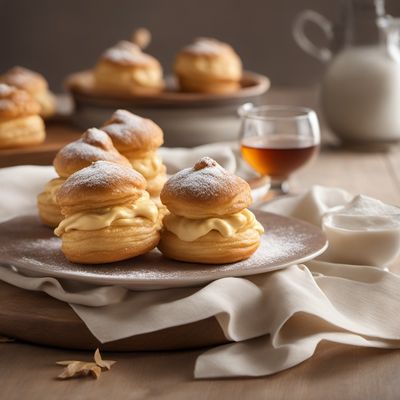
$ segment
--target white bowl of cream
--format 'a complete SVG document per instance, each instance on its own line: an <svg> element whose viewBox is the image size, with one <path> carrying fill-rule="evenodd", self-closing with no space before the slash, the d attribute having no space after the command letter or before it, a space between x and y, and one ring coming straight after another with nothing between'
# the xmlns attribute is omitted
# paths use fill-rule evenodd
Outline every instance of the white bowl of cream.
<svg viewBox="0 0 400 400"><path fill-rule="evenodd" d="M351 202L344 206L337 207L323 215L322 225L328 239L329 247L322 257L326 260L341 263L377 266L378 267L385 267L389 264L399 255L400 249L400 208L387 204L369 197L360 195L355 197Z"/></svg>

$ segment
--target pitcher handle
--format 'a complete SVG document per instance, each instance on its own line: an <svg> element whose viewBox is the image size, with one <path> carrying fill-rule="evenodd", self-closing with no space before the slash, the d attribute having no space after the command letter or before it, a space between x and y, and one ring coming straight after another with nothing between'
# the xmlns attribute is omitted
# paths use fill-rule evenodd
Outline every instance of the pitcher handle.
<svg viewBox="0 0 400 400"><path fill-rule="evenodd" d="M305 27L308 22L311 22L317 25L323 32L327 38L329 40L333 39L333 27L331 22L327 18L315 11L311 10L305 10L298 15L294 21L292 33L296 42L302 50L318 59L322 62L328 62L332 57L332 53L330 49L326 47L318 47L309 39L305 33Z"/></svg>

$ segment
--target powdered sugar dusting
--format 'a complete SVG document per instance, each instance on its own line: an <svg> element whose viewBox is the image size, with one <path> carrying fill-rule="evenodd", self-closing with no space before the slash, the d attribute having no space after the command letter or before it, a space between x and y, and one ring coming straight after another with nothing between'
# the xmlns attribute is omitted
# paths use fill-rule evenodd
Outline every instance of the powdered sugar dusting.
<svg viewBox="0 0 400 400"><path fill-rule="evenodd" d="M122 156L117 151L113 145L109 136L104 132L95 128L91 128L84 133L81 138L63 147L58 153L55 160L62 160L66 161L70 160L74 162L81 161L93 162L99 160L105 160L112 161L123 160Z"/></svg>
<svg viewBox="0 0 400 400"><path fill-rule="evenodd" d="M129 64L135 65L136 64L146 64L154 60L150 55L143 53L139 47L131 42L126 41L122 41L113 47L105 51L102 56L103 59L106 59L116 63Z"/></svg>
<svg viewBox="0 0 400 400"><path fill-rule="evenodd" d="M122 140L125 138L125 140L130 136L135 133L148 133L148 128L145 122L145 119L126 110L118 109L113 114L110 121L107 122L102 128L107 134L118 137Z"/></svg>
<svg viewBox="0 0 400 400"><path fill-rule="evenodd" d="M103 149L108 150L113 149L113 145L111 140L109 136L103 131L99 129L95 128L90 128L83 134L81 140L86 143Z"/></svg>
<svg viewBox="0 0 400 400"><path fill-rule="evenodd" d="M29 85L36 81L44 84L44 78L39 74L35 72L28 69L22 67L16 66L11 69L4 74L1 78L6 83L20 88L24 88Z"/></svg>
<svg viewBox="0 0 400 400"><path fill-rule="evenodd" d="M324 215L323 222L324 226L333 228L346 229L354 231L358 230L364 232L380 230L399 229L400 225L400 208L398 207L386 204L378 200L362 195L358 195L349 203L343 206L337 207Z"/></svg>
<svg viewBox="0 0 400 400"><path fill-rule="evenodd" d="M126 110L119 109L114 112L110 120L106 122L101 129L111 136L115 146L119 148L120 145L127 146L131 150L148 148L154 138L159 139L155 141L155 145L161 145L163 141L163 134L161 129L154 123L150 120L141 117Z"/></svg>
<svg viewBox="0 0 400 400"><path fill-rule="evenodd" d="M62 196L66 196L70 193L81 188L89 188L96 189L107 188L111 186L116 187L124 185L128 182L142 182L143 186L145 185L145 180L140 174L131 168L123 166L107 161L96 161L89 166L75 173L69 177L60 189L58 193Z"/></svg>
<svg viewBox="0 0 400 400"><path fill-rule="evenodd" d="M13 87L9 85L5 84L0 84L0 96L3 97L7 97L9 96L17 90Z"/></svg>
<svg viewBox="0 0 400 400"><path fill-rule="evenodd" d="M227 171L214 160L208 157L204 157L197 162L193 168L188 168L181 171L172 176L165 184L165 188L173 193L177 197L189 197L194 199L207 201L218 198L223 193L235 195L238 189L237 184L242 179Z"/></svg>
<svg viewBox="0 0 400 400"><path fill-rule="evenodd" d="M197 38L193 43L185 47L184 51L192 53L201 54L211 54L215 55L220 53L224 51L230 51L231 47L227 44L211 38Z"/></svg>
<svg viewBox="0 0 400 400"><path fill-rule="evenodd" d="M38 113L40 108L39 104L34 100L28 92L6 84L0 84L0 111L12 113L14 117L21 115L32 115Z"/></svg>
<svg viewBox="0 0 400 400"><path fill-rule="evenodd" d="M337 213L345 215L376 216L381 216L400 215L400 208L398 207L387 204L379 200L363 195L357 195L351 202L346 205L342 207L338 208Z"/></svg>

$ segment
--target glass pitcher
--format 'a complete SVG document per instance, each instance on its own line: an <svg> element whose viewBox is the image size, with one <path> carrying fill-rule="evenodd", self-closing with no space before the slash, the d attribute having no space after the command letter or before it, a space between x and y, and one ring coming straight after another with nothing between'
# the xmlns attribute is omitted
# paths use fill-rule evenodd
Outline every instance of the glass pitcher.
<svg viewBox="0 0 400 400"><path fill-rule="evenodd" d="M342 16L335 26L323 16L311 10L306 10L296 18L293 28L294 39L302 49L328 65L321 85L321 102L326 121L335 134L344 142L356 143L387 142L398 141L400 136L400 19L385 15L385 0L342 0ZM328 47L318 47L305 35L304 27L311 22L317 24L328 38Z"/></svg>

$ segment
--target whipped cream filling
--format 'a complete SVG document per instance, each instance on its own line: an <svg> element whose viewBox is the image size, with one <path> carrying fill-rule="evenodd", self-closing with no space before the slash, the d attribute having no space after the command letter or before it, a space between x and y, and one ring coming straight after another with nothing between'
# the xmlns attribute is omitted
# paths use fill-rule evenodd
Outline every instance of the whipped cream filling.
<svg viewBox="0 0 400 400"><path fill-rule="evenodd" d="M253 213L247 209L245 209L240 212L223 217L216 217L200 219L191 219L171 214L164 216L163 223L167 230L173 233L181 240L191 242L207 234L211 231L218 231L224 238L233 236L237 233L250 229L254 229L261 234L265 231L262 226L256 219Z"/></svg>
<svg viewBox="0 0 400 400"><path fill-rule="evenodd" d="M132 204L125 206L115 206L96 209L94 210L78 212L70 215L65 218L54 231L57 236L61 236L64 232L68 232L72 230L79 230L84 231L99 230L113 225L124 226L130 226L134 224L133 220L138 217L146 218L150 220L154 223L158 223L158 209L155 203L150 198L148 193L144 192L142 196Z"/></svg>
<svg viewBox="0 0 400 400"><path fill-rule="evenodd" d="M162 171L162 161L160 157L156 154L152 156L147 158L135 159L130 159L131 164L134 169L140 173L147 179L155 177L158 173Z"/></svg>

